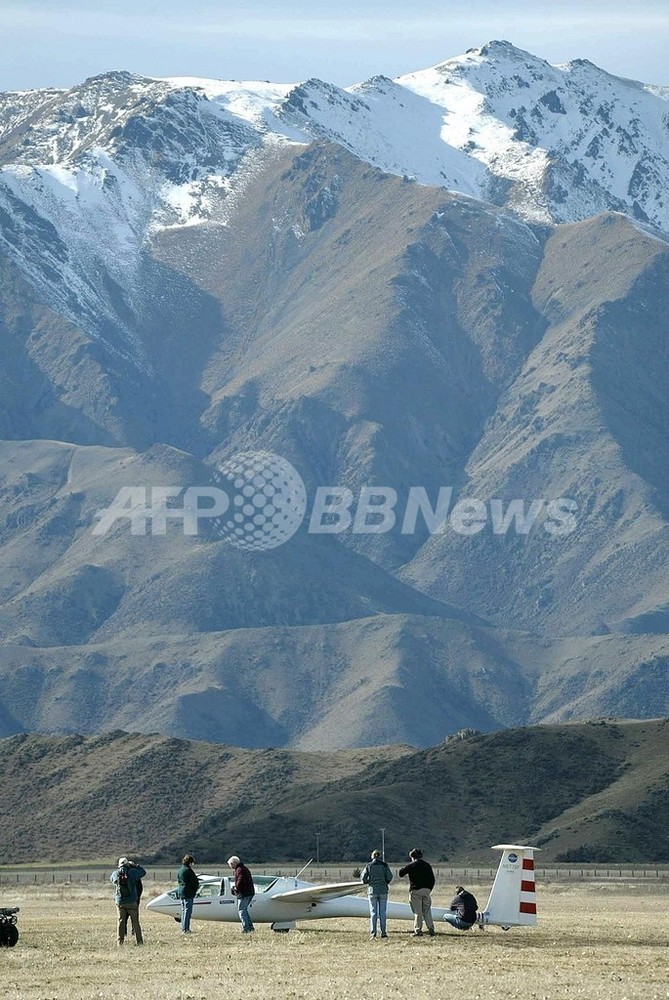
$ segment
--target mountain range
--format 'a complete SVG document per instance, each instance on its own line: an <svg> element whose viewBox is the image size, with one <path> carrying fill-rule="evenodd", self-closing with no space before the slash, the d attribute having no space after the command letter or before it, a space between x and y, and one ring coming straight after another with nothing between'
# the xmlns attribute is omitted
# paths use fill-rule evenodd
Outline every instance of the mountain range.
<svg viewBox="0 0 669 1000"><path fill-rule="evenodd" d="M555 67L505 42L493 42L428 70L340 89L317 79L294 85L104 74L71 89L0 94L0 732L92 733L119 728L261 747L341 748L400 741L424 747L463 727L486 729L605 716L653 717L669 714L669 443L667 304L669 288L669 107L666 90L612 76L584 60ZM400 512L413 487L435 505L441 488L487 519L468 534L449 523L431 534L420 515L414 529L314 534L304 525L288 542L270 551L243 551L211 532L190 537L174 522L165 536L133 534L126 520L95 536L96 516L123 488L211 485L216 470L243 453L277 454L298 470L311 505L319 487L396 491ZM494 531L496 513L541 506L528 532L511 519ZM571 530L551 533L545 504L567 501Z"/></svg>
<svg viewBox="0 0 669 1000"><path fill-rule="evenodd" d="M466 730L424 751L398 745L309 753L269 747L261 750L118 731L89 737L22 734L1 740L0 766L6 816L0 835L4 863L114 859L121 848L144 864L176 862L187 844L205 871L207 862L221 863L235 849L249 862L308 861L320 836L320 859L337 861L366 859L384 827L388 861L396 862L406 856L407 845L420 843L430 860L491 865L491 843L530 843L542 849L538 862L613 863L668 862L669 776L667 765L669 719L629 723L604 720L566 725L549 725L484 734Z"/></svg>

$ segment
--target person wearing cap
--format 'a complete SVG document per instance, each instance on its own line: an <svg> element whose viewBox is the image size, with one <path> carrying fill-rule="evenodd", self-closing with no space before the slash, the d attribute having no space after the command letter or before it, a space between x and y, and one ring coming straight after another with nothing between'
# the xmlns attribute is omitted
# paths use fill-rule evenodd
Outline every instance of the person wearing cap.
<svg viewBox="0 0 669 1000"><path fill-rule="evenodd" d="M399 870L399 877L409 876L409 888L411 909L414 914L414 928L413 935L419 937L423 935L422 927L424 920L430 936L434 936L435 932L431 909L431 892L435 884L435 876L431 865L423 859L423 852L418 847L409 851L410 863Z"/></svg>
<svg viewBox="0 0 669 1000"><path fill-rule="evenodd" d="M234 872L234 886L231 891L237 897L237 906L243 933L251 933L255 929L251 920L248 910L255 894L255 888L251 872L242 862L238 856L234 855L229 858L227 863Z"/></svg>
<svg viewBox="0 0 669 1000"><path fill-rule="evenodd" d="M371 854L371 860L366 866L362 874L362 882L368 886L370 917L370 938L376 938L378 924L380 924L381 938L387 938L386 923L386 916L389 885L393 877L391 869L382 858L380 850L373 850Z"/></svg>
<svg viewBox="0 0 669 1000"><path fill-rule="evenodd" d="M126 936L128 919L130 919L133 933L135 937L137 945L143 945L143 937L139 919L139 902L138 885L146 874L146 870L141 866L123 856L119 858L117 868L111 873L110 881L116 885L115 898L117 909L117 946L123 945Z"/></svg>
<svg viewBox="0 0 669 1000"><path fill-rule="evenodd" d="M182 865L177 872L177 878L178 884L177 895L181 902L181 934L191 934L190 925L194 900L199 887L199 879L192 867L196 859L190 854L185 854L182 860Z"/></svg>

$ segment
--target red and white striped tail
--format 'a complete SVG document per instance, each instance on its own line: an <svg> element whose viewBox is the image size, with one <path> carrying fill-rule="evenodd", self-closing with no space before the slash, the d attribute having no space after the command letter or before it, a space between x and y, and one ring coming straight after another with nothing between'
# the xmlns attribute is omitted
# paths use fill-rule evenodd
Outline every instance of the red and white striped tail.
<svg viewBox="0 0 669 1000"><path fill-rule="evenodd" d="M534 847L513 845L496 845L491 849L503 851L486 909L482 914L482 922L506 927L517 926L535 926L537 922L536 889L534 865L534 853L539 849Z"/></svg>

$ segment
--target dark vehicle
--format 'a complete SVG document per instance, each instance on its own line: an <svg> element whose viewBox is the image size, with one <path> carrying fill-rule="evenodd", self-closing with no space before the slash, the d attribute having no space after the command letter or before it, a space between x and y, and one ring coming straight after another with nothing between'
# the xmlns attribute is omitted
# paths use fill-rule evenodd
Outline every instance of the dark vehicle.
<svg viewBox="0 0 669 1000"><path fill-rule="evenodd" d="M19 911L19 907L5 908L0 906L0 947L14 947L18 941L19 937L19 932L17 926L17 919L16 915Z"/></svg>

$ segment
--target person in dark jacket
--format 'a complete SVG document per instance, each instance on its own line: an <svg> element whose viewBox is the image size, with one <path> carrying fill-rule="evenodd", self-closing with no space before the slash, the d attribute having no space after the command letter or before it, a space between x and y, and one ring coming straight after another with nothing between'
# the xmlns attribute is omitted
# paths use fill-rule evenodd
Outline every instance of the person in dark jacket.
<svg viewBox="0 0 669 1000"><path fill-rule="evenodd" d="M476 898L462 886L456 886L456 894L451 903L449 908L452 913L444 915L444 919L453 926L460 930L467 931L476 922L478 905Z"/></svg>
<svg viewBox="0 0 669 1000"><path fill-rule="evenodd" d="M141 898L143 891L143 883L141 878L136 878L135 885L137 897L138 914L140 908ZM126 910L125 921L125 928L124 937L128 937L127 930L129 915ZM129 864L135 864L130 862L129 862Z"/></svg>
<svg viewBox="0 0 669 1000"><path fill-rule="evenodd" d="M386 915L389 884L393 877L390 867L382 860L380 851L374 850L371 855L372 860L367 865L362 874L362 882L368 886L370 917L370 937L375 939L377 932L377 924L380 923L381 937L387 939L386 924Z"/></svg>
<svg viewBox="0 0 669 1000"><path fill-rule="evenodd" d="M110 879L115 885L115 900L117 907L117 942L119 946L123 945L127 931L128 918L130 919L133 933L135 937L137 945L143 945L143 937L139 919L138 886L147 873L144 868L125 857L121 857L118 862L118 866L111 874Z"/></svg>
<svg viewBox="0 0 669 1000"><path fill-rule="evenodd" d="M232 891L237 899L237 906L243 933L250 933L255 929L251 920L248 910L255 894L255 888L250 870L243 864L238 856L234 855L228 859L228 865L234 870L234 887Z"/></svg>
<svg viewBox="0 0 669 1000"><path fill-rule="evenodd" d="M187 854L182 858L182 865L177 872L177 878L178 884L177 895L181 902L181 933L186 934L191 933L190 926L194 900L199 887L199 879L192 867L195 862L193 855Z"/></svg>
<svg viewBox="0 0 669 1000"><path fill-rule="evenodd" d="M422 927L424 920L430 936L434 936L435 932L431 909L432 902L431 892L435 884L435 877L431 865L423 859L423 851L417 848L409 851L410 863L399 870L399 877L409 876L410 905L414 915L414 928L413 935L418 937L423 935Z"/></svg>

